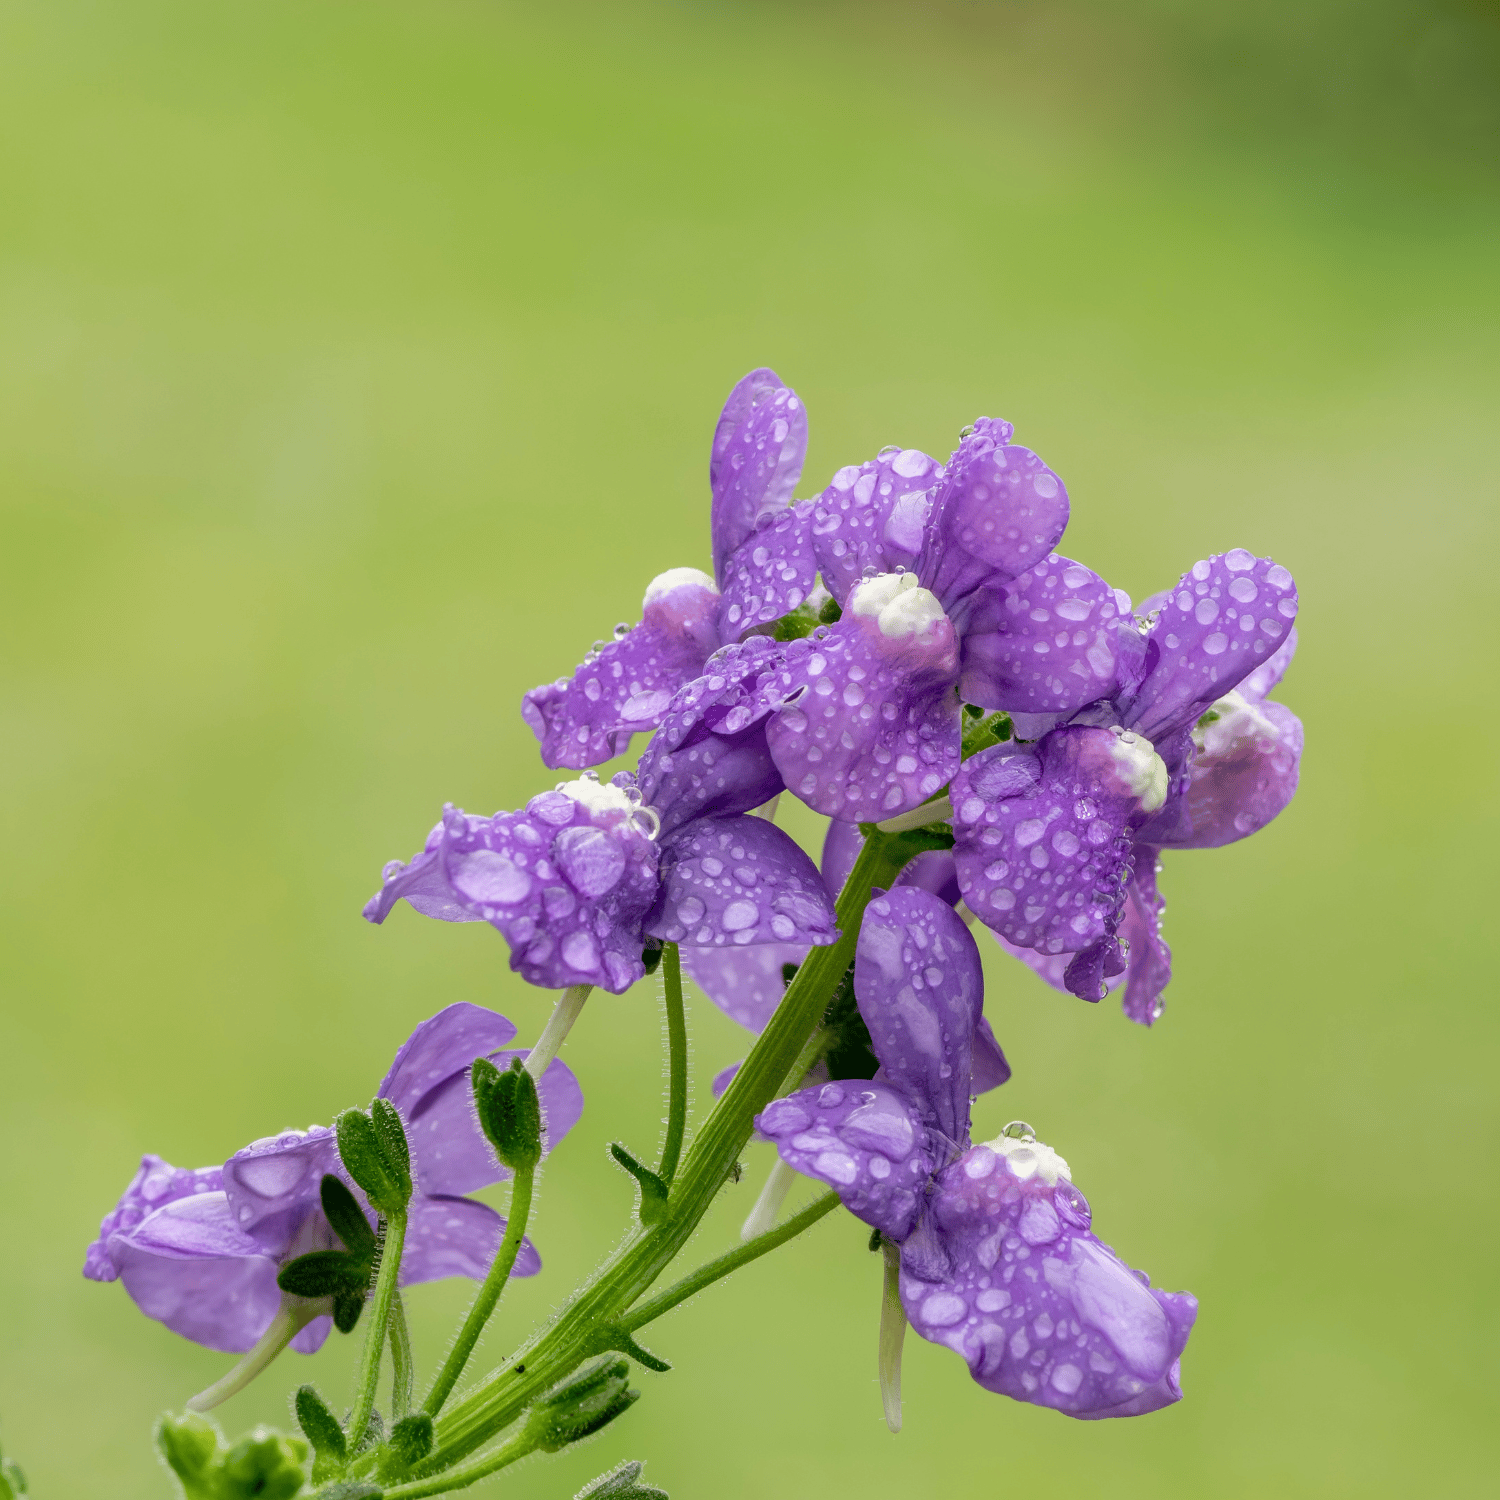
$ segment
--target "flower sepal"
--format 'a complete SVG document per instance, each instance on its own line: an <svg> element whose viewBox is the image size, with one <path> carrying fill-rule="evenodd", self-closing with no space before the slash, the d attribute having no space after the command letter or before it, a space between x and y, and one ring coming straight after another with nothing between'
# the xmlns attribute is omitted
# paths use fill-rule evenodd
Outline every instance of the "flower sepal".
<svg viewBox="0 0 1500 1500"><path fill-rule="evenodd" d="M155 1434L157 1446L180 1483L187 1500L290 1500L302 1490L307 1480L308 1443L260 1425L233 1445L226 1448L219 1429L204 1417L191 1413L180 1416L167 1414L160 1419Z"/></svg>
<svg viewBox="0 0 1500 1500"><path fill-rule="evenodd" d="M547 1452L556 1452L597 1432L634 1404L641 1392L628 1389L630 1368L626 1359L603 1359L561 1384L529 1413L524 1430L526 1443L532 1448Z"/></svg>
<svg viewBox="0 0 1500 1500"><path fill-rule="evenodd" d="M533 1170L542 1156L542 1126L539 1100L534 1079L517 1056L503 1073L488 1058L475 1059L471 1074L475 1105L479 1123L502 1165L513 1171Z"/></svg>
<svg viewBox="0 0 1500 1500"><path fill-rule="evenodd" d="M351 1109L345 1111L336 1119L336 1134L340 1159L354 1181L362 1188L377 1211L388 1218L404 1213L410 1200L413 1186L408 1145L399 1114L387 1099L376 1097L369 1112Z"/></svg>

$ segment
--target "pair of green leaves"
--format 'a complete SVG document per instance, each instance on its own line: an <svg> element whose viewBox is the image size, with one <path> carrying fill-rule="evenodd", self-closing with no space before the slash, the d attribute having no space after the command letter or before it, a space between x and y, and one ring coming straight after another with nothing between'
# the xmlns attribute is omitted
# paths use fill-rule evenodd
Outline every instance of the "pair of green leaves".
<svg viewBox="0 0 1500 1500"><path fill-rule="evenodd" d="M374 1271L378 1239L346 1184L329 1173L323 1177L320 1190L323 1212L345 1249L313 1251L286 1263L277 1276L278 1286L286 1293L309 1299L332 1298L334 1323L342 1333L349 1333L357 1323Z"/></svg>

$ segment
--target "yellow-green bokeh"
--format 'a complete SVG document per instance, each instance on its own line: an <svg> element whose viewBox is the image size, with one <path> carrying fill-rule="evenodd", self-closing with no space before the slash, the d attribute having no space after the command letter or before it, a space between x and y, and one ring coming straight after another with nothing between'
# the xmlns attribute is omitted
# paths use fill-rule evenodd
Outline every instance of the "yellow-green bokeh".
<svg viewBox="0 0 1500 1500"><path fill-rule="evenodd" d="M1282 694L1308 725L1302 793L1278 824L1238 848L1168 857L1164 880L1178 974L1155 1032L1057 995L992 953L988 1008L1017 1076L978 1108L980 1133L1024 1115L1071 1161L1104 1236L1160 1283L1201 1297L1179 1407L1139 1421L1081 1425L980 1392L949 1351L908 1343L906 1431L886 1436L873 1378L879 1267L843 1214L649 1332L676 1372L641 1376L644 1400L587 1449L516 1471L511 1493L552 1500L632 1455L678 1500L1026 1495L1363 1497L1482 1494L1496 1459L1495 591L1500 183L1493 166L1496 17L1481 4L1047 5L565 4L4 0L0 5L0 1324L0 1442L30 1469L35 1496L161 1500L148 1423L226 1367L78 1275L84 1246L145 1149L190 1166L368 1097L411 1024L455 998L496 1005L534 1036L546 1003L509 974L499 936L399 914L378 932L358 919L384 860L414 851L444 800L488 812L549 783L515 705L636 608L653 571L706 560L706 444L723 393L752 364L772 363L808 402L813 430L803 494L890 441L944 453L975 414L1004 415L1068 482L1075 516L1065 547L1141 598L1205 553L1241 544L1286 562L1301 584L1303 650ZM566 1053L589 1093L584 1121L548 1167L535 1230L547 1271L511 1292L483 1352L495 1359L609 1250L631 1201L605 1142L651 1149L661 1111L658 1001L649 987L592 1003ZM354 1353L347 1340L309 1362L293 1356L222 1414L232 1428L285 1419L290 1384L311 1377L339 1400ZM466 1292L447 1284L410 1295L420 1355L438 1354ZM737 1028L701 1003L690 1017L702 1077L742 1052ZM689 1254L726 1246L767 1162L760 1148Z"/></svg>

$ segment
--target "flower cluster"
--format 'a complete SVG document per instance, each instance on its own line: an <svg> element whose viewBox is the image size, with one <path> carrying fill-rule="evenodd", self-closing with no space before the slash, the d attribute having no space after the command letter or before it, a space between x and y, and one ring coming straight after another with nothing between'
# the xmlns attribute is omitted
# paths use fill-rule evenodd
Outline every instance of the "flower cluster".
<svg viewBox="0 0 1500 1500"><path fill-rule="evenodd" d="M971 1140L971 1102L1012 1076L985 1005L978 929L1056 988L1093 1002L1119 987L1126 1016L1153 1025L1172 971L1158 883L1165 851L1222 847L1266 826L1296 792L1302 725L1272 696L1296 650L1297 590L1285 567L1238 547L1198 562L1142 605L1058 549L1070 516L1064 482L999 419L978 418L945 461L899 446L837 470L820 493L797 501L808 432L804 405L771 370L757 369L734 386L712 436L709 571L676 566L648 582L638 625L619 625L570 675L526 693L520 707L548 767L578 773L515 808L480 817L448 805L413 859L390 862L363 915L381 925L401 901L439 921L489 923L527 984L562 993L537 1045L520 1052L506 1018L460 1001L415 1028L366 1113L252 1142L221 1165L185 1172L149 1155L87 1252L86 1275L121 1282L148 1316L255 1369L288 1344L307 1353L372 1307L356 1401L344 1423L306 1386L296 1406L319 1475L365 1485L375 1468L400 1496L464 1487L524 1455L584 1437L633 1403L626 1359L664 1370L631 1331L840 1204L871 1227L887 1268L881 1367L889 1422L899 1424L895 1358L905 1326L959 1354L981 1388L1081 1419L1141 1415L1175 1402L1197 1300L1157 1290L1101 1241L1066 1161L1019 1120L989 1143ZM556 1054L591 990L621 994L661 966L668 1012L669 1116L655 1169L615 1143L613 1157L639 1184L639 1234L440 1430L433 1427L509 1276L541 1268L526 1232L536 1165L580 1117L582 1093ZM742 1247L637 1306L729 1179L753 1132L778 1153ZM715 1078L716 1113L683 1156L688 1096L682 972L757 1038L746 1060ZM410 1413L410 1352L397 1287L452 1274L483 1283L421 1413ZM783 793L828 819L819 867L774 820ZM833 1190L772 1232L786 1190L798 1173ZM383 1439L373 1399L389 1337L395 1425ZM511 1177L510 1225L472 1193ZM636 733L650 734L636 765L602 780L595 768L627 752ZM474 1447L520 1422L493 1454L462 1467ZM195 1401L204 1409L238 1388L235 1373Z"/></svg>

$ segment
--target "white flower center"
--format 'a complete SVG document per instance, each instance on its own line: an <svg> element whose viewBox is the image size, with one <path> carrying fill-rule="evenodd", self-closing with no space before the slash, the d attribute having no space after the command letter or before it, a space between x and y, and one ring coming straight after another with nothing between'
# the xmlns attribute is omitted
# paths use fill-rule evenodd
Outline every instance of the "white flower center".
<svg viewBox="0 0 1500 1500"><path fill-rule="evenodd" d="M1151 742L1140 735L1117 726L1111 726L1111 733L1116 736L1110 750L1117 773L1132 795L1138 799L1142 810L1149 813L1158 810L1165 802L1169 785L1168 771Z"/></svg>
<svg viewBox="0 0 1500 1500"><path fill-rule="evenodd" d="M926 638L947 618L934 593L919 586L916 576L910 573L889 573L875 576L858 584L849 596L848 609L852 614L874 617L882 634L893 639Z"/></svg>
<svg viewBox="0 0 1500 1500"><path fill-rule="evenodd" d="M667 570L653 578L646 589L643 601L643 610L665 597L680 589L692 587L704 589L716 595L720 592L712 577L698 569L690 567L680 567Z"/></svg>
<svg viewBox="0 0 1500 1500"><path fill-rule="evenodd" d="M1042 1142L1002 1135L993 1140L982 1144L1004 1158L1012 1175L1023 1181L1036 1176L1049 1187L1055 1186L1060 1179L1071 1181L1071 1174L1067 1162L1051 1148Z"/></svg>
<svg viewBox="0 0 1500 1500"><path fill-rule="evenodd" d="M1248 703L1239 692L1234 691L1217 700L1198 722L1192 732L1192 738L1201 759L1225 759L1259 740L1268 739L1274 743L1280 739L1280 733L1275 723L1262 712L1259 704Z"/></svg>

